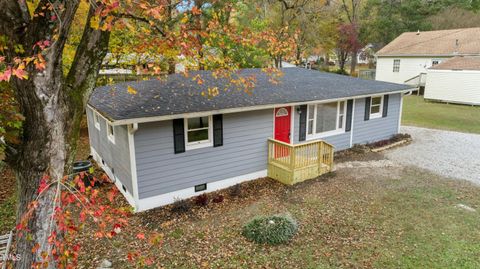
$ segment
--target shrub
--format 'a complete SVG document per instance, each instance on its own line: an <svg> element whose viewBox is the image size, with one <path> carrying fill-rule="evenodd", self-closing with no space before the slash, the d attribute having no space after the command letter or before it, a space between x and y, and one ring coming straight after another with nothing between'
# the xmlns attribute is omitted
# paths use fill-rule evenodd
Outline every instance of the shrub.
<svg viewBox="0 0 480 269"><path fill-rule="evenodd" d="M298 226L296 222L292 217L285 215L274 215L272 216L256 217L249 222L244 225L242 233L247 239L253 241L257 243L262 244L276 245L288 242L296 233L298 229Z"/></svg>
<svg viewBox="0 0 480 269"><path fill-rule="evenodd" d="M234 186L230 188L230 196L235 197L237 197L241 195L242 191L242 186L239 184L238 184L234 185Z"/></svg>
<svg viewBox="0 0 480 269"><path fill-rule="evenodd" d="M218 195L216 196L211 200L215 203L220 203L224 201L224 196L222 195Z"/></svg>
<svg viewBox="0 0 480 269"><path fill-rule="evenodd" d="M175 199L174 203L173 203L171 208L171 212L176 213L184 213L190 210L191 204L186 200Z"/></svg>
<svg viewBox="0 0 480 269"><path fill-rule="evenodd" d="M338 69L332 72L338 74L343 75L349 75L347 71L346 70Z"/></svg>
<svg viewBox="0 0 480 269"><path fill-rule="evenodd" d="M392 141L397 142L402 140L411 139L411 135L409 134L404 133L401 133L397 134L392 137Z"/></svg>
<svg viewBox="0 0 480 269"><path fill-rule="evenodd" d="M204 206L208 205L209 199L209 198L206 193L200 195L195 197L195 201L194 199L196 205L200 206Z"/></svg>

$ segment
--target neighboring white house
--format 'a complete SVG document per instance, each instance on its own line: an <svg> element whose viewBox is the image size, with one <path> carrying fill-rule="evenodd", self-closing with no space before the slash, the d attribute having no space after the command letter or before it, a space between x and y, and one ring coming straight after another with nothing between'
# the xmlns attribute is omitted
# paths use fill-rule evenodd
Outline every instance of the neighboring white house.
<svg viewBox="0 0 480 269"><path fill-rule="evenodd" d="M480 56L480 27L476 28L471 28L447 30L420 32L407 32L402 34L386 46L377 52L376 80L398 83L403 83L418 87L424 86L427 69L455 56Z"/></svg>
<svg viewBox="0 0 480 269"><path fill-rule="evenodd" d="M476 105L480 105L480 57L455 57L445 61L427 70L425 93L425 99L435 100L445 102L465 104Z"/></svg>

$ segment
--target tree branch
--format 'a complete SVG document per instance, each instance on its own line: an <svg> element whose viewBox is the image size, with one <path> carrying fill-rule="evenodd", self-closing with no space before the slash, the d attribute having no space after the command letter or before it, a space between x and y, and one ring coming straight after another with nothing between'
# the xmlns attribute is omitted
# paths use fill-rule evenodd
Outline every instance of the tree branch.
<svg viewBox="0 0 480 269"><path fill-rule="evenodd" d="M157 25L153 23L150 23L153 21L151 21L146 18L138 16L131 14L122 13L118 14L114 14L117 18L121 18L130 19L145 23L154 28L162 37L166 37L166 34L163 29L162 29Z"/></svg>

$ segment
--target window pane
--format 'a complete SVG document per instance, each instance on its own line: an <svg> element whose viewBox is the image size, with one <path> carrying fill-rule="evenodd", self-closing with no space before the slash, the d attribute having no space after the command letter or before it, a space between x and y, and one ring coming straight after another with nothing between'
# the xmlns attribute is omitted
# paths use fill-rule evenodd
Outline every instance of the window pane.
<svg viewBox="0 0 480 269"><path fill-rule="evenodd" d="M199 141L208 140L208 129L203 129L205 130L189 131L188 134L188 142L194 142Z"/></svg>
<svg viewBox="0 0 480 269"><path fill-rule="evenodd" d="M342 114L344 113L344 106L345 102L340 102L340 104L339 113Z"/></svg>
<svg viewBox="0 0 480 269"><path fill-rule="evenodd" d="M381 103L381 97L376 97L372 98L372 105L380 105Z"/></svg>
<svg viewBox="0 0 480 269"><path fill-rule="evenodd" d="M338 127L339 129L343 128L343 121L344 117L342 114L340 117L339 115L339 120Z"/></svg>
<svg viewBox="0 0 480 269"><path fill-rule="evenodd" d="M321 104L317 105L317 114L316 129L316 133L320 133L328 131L331 131L336 129L337 112L337 103L335 102L336 103Z"/></svg>
<svg viewBox="0 0 480 269"><path fill-rule="evenodd" d="M308 119L314 119L314 105L309 105L308 108Z"/></svg>
<svg viewBox="0 0 480 269"><path fill-rule="evenodd" d="M371 114L379 113L380 111L380 106L378 105L376 106L372 106L371 109Z"/></svg>
<svg viewBox="0 0 480 269"><path fill-rule="evenodd" d="M308 123L308 134L312 134L313 132L313 125L314 121L313 120L309 120Z"/></svg>
<svg viewBox="0 0 480 269"><path fill-rule="evenodd" d="M189 118L188 121L188 129L196 129L208 127L208 117L200 117L198 118Z"/></svg>

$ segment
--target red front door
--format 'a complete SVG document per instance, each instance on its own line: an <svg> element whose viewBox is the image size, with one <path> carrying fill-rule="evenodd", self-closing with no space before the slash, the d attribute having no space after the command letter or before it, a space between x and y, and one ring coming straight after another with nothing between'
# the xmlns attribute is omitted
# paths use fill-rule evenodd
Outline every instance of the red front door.
<svg viewBox="0 0 480 269"><path fill-rule="evenodd" d="M275 108L275 122L274 139L277 140L287 143L290 143L291 127L291 107L283 107L279 108Z"/></svg>

